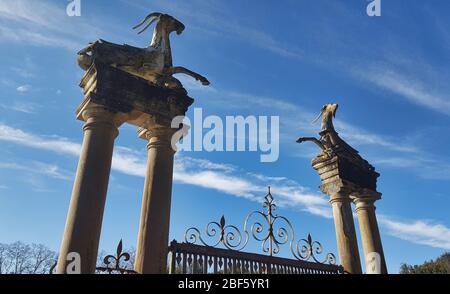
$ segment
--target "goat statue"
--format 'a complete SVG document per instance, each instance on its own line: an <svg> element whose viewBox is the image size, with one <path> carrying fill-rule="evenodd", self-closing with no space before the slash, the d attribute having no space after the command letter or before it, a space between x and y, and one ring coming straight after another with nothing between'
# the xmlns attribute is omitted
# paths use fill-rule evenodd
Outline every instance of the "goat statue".
<svg viewBox="0 0 450 294"><path fill-rule="evenodd" d="M137 29L144 25L143 29L137 33L140 34L150 27L152 23L156 22L151 43L149 47L145 48L138 48L127 45L119 45L102 40L99 40L78 52L78 64L84 70L88 70L94 62L104 63L149 81L149 82L158 86L174 89L179 89L183 88L181 82L171 75L179 73L188 75L199 81L204 85L209 85L209 81L201 75L183 67L178 66L174 67L172 63L172 55L170 43L170 35L173 31L180 35L186 27L183 24L170 15L159 13L150 13L144 20L132 29Z"/></svg>
<svg viewBox="0 0 450 294"><path fill-rule="evenodd" d="M319 139L312 137L300 137L297 141L297 143L301 143L309 141L314 143L322 150L324 154L330 156L336 152L343 152L349 155L353 155L359 158L358 151L353 148L340 138L334 127L333 122L333 118L335 118L338 107L338 104L327 104L323 106L319 115L313 122L313 123L317 121L321 116L322 118L321 130L319 134L320 138Z"/></svg>

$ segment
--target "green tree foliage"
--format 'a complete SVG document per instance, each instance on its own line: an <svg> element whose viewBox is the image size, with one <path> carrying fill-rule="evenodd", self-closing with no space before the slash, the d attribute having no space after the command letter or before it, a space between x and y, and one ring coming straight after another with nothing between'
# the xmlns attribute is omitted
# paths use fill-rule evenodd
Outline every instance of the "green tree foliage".
<svg viewBox="0 0 450 294"><path fill-rule="evenodd" d="M402 264L400 270L400 274L450 274L450 253L445 253L439 257L435 260L428 261L421 265L414 265L414 266L406 264Z"/></svg>

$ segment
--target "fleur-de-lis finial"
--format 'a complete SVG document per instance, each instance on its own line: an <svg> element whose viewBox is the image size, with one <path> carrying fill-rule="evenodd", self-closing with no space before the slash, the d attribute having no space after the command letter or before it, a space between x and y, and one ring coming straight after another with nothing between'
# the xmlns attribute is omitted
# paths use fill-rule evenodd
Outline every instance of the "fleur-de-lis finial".
<svg viewBox="0 0 450 294"><path fill-rule="evenodd" d="M121 264L121 260L126 261L124 262L129 261L131 257L129 253L125 252L123 252L123 246L122 239L121 239L117 247L116 252L116 256L110 255L105 256L103 260L103 263L107 266L101 267L97 267L96 269L102 272L106 272L110 274L113 273L129 274L133 274L137 272L134 271L126 268L122 268L120 262Z"/></svg>
<svg viewBox="0 0 450 294"><path fill-rule="evenodd" d="M225 222L226 224L225 219L224 215L223 214L220 220L220 227L222 230L225 226Z"/></svg>

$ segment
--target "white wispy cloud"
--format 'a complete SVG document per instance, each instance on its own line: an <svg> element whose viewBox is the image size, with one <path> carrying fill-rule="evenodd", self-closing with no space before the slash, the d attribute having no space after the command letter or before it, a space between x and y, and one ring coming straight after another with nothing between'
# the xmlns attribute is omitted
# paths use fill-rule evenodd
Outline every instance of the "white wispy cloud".
<svg viewBox="0 0 450 294"><path fill-rule="evenodd" d="M246 110L255 112L255 111L271 115L280 115L281 130L282 134L279 136L290 142L294 142L299 135L306 136L315 136L320 128L319 124L312 124L313 119L317 116L317 112L309 110L299 105L287 101L281 97L276 97L260 96L222 89L216 90L216 93L208 93L201 88L189 88L188 84L187 89L194 91L203 91L203 95L208 95L208 101L212 106L216 106L222 109L238 109L242 112ZM368 145L396 152L407 153L416 153L420 151L417 146L405 143L400 139L374 133L348 123L340 119L336 119L335 124L341 136L351 144L358 146ZM227 100L227 104L222 102Z"/></svg>
<svg viewBox="0 0 450 294"><path fill-rule="evenodd" d="M36 1L16 0L5 0L1 2L0 9L0 16L3 18L15 21L22 21L30 23L34 25L45 27L49 29L54 29L53 22L54 21L50 16L55 16L59 15L59 9L45 1L41 1L37 6L32 3Z"/></svg>
<svg viewBox="0 0 450 294"><path fill-rule="evenodd" d="M9 162L0 162L0 169L5 169L26 172L30 174L44 175L53 178L63 180L73 180L73 174L67 171L63 170L58 166L54 164L49 164L36 161L26 164L28 165Z"/></svg>
<svg viewBox="0 0 450 294"><path fill-rule="evenodd" d="M362 42L356 38L367 38L365 30L353 28L356 32L344 35L342 28L327 20L334 20L336 15L340 15L350 23L365 23L364 16L354 11L347 3L326 3L328 9L319 11L323 15L334 14L328 18L324 16L310 21L307 26L317 28L312 32L299 28L299 33L302 41L300 46L282 39L278 39L269 33L263 28L252 27L251 23L238 19L233 11L229 11L224 4L213 0L209 5L204 5L204 1L195 1L187 3L180 1L171 2L163 1L151 1L153 5L183 18L193 30L198 30L199 36L203 35L209 38L224 38L235 39L269 51L281 57L308 63L327 70L344 74L350 78L369 88L377 87L413 103L450 116L450 98L448 87L444 87L449 77L449 70L439 71L424 60L424 57L414 53L410 43L394 30L378 26L377 30L382 30L389 36L390 44L384 44L383 50L379 50L374 53L372 41ZM437 26L443 36L443 43L448 42L448 31L443 29L445 22L441 20ZM125 1L146 11L148 1ZM316 9L310 13L320 13ZM325 5L318 1L317 6ZM316 34L316 30L322 33ZM402 46L405 42L408 46Z"/></svg>
<svg viewBox="0 0 450 294"><path fill-rule="evenodd" d="M65 7L68 3L63 2L57 3L49 1L15 0L4 0L0 2L0 42L15 42L23 44L50 47L55 47L68 49L72 51L79 50L84 43L90 38L96 39L99 32L98 26L91 25L91 23L85 19L80 17L78 22L74 22L66 13Z"/></svg>
<svg viewBox="0 0 450 294"><path fill-rule="evenodd" d="M415 243L443 249L450 250L450 228L442 224L435 223L430 221L416 220L418 221L409 221L403 222L394 220L381 214L379 217L379 222L386 228L388 233L398 238Z"/></svg>
<svg viewBox="0 0 450 294"><path fill-rule="evenodd" d="M81 144L72 142L66 139L62 138L47 138L35 135L7 125L0 124L0 140L38 149L56 152L58 153L67 154L71 155L78 156L81 149Z"/></svg>
<svg viewBox="0 0 450 294"><path fill-rule="evenodd" d="M22 85L17 87L16 90L21 93L25 93L31 90L32 88L32 86L30 85L25 84L27 85Z"/></svg>
<svg viewBox="0 0 450 294"><path fill-rule="evenodd" d="M146 154L141 153L125 147L116 146L114 152L112 162L112 169L117 171L128 175L135 176L144 177L146 173Z"/></svg>
<svg viewBox="0 0 450 294"><path fill-rule="evenodd" d="M184 184L190 184L211 189L235 196L255 200L257 196L253 192L259 188L253 185L250 181L234 176L221 173L216 171L208 170L204 171L200 170L193 172L184 169L181 165L177 165L177 169L174 173L174 180Z"/></svg>
<svg viewBox="0 0 450 294"><path fill-rule="evenodd" d="M386 66L378 65L375 69L369 70L366 68L359 70L355 75L383 89L391 92L406 99L411 102L416 104L447 115L450 115L450 96L442 91L446 89L437 89L433 86L428 85L423 82L424 77L420 77L417 72L422 73L424 72L418 69L413 69L416 74L412 75L398 72Z"/></svg>
<svg viewBox="0 0 450 294"><path fill-rule="evenodd" d="M1 103L0 106L0 108L11 110L28 114L32 114L37 112L36 111L39 106L34 103L27 102L15 101L10 105Z"/></svg>
<svg viewBox="0 0 450 294"><path fill-rule="evenodd" d="M183 165L186 168L194 167L198 167L202 169L213 170L224 172L232 172L237 170L238 168L235 166L230 164L218 163L214 163L208 160L195 158L187 157L182 157Z"/></svg>
<svg viewBox="0 0 450 294"><path fill-rule="evenodd" d="M335 123L336 128L338 129L343 138L345 138L349 142L353 144L361 146L364 145L370 145L374 146L381 147L387 150L404 153L416 153L420 151L417 146L410 144L402 143L400 138L393 138L381 135L367 131L359 127L356 127L339 119L337 119Z"/></svg>
<svg viewBox="0 0 450 294"><path fill-rule="evenodd" d="M216 163L203 159L199 159L182 156L177 156L174 171L174 181L178 183L192 185L214 190L231 195L259 202L265 194L267 185L271 185L280 197L279 205L299 208L312 214L330 218L331 214L326 199L323 195L313 192L293 181L279 177L273 177L241 171L236 167L228 164ZM81 145L64 138L44 137L2 124L0 124L0 141L5 141L33 148L74 156L79 156ZM134 176L144 177L146 170L146 154L126 147L116 146L114 152L112 162L112 169L123 174ZM51 172L50 168L47 173Z"/></svg>
<svg viewBox="0 0 450 294"><path fill-rule="evenodd" d="M265 188L262 182L272 182L277 195L281 197L280 201L286 205L298 206L316 215L329 217L329 209L325 198L310 192L305 188L282 177L274 177L241 173L233 167L202 160L178 158L174 178L178 183L191 184L256 201L260 200L259 195L264 194ZM79 49L85 38L81 41L80 34L92 39L96 36L95 28L86 23L69 24L63 7L41 1L3 0L0 4L0 32L1 40L32 44L41 46L60 47L72 50ZM450 115L450 100L446 91L423 82L429 79L419 66L413 66L406 71L399 70L393 71L392 67L384 66L373 67L368 71L369 66L364 64L354 72L352 66L344 66L340 63L328 62L340 54L329 54L330 60L322 60L321 65L331 66L333 70L338 66L340 70L357 79L362 79L377 87L395 94L409 101L440 113ZM284 57L302 60L314 60L310 54L291 44L284 43L267 33L236 21L230 21L229 17L218 17L202 10L186 9L182 6L168 6L167 2L158 1L158 5L163 6L188 19L195 27L209 30L211 34L233 38L237 37L242 41ZM394 236L416 243L446 249L450 248L450 229L444 225L426 221L399 222L384 216L380 218L380 223ZM0 140L43 150L74 156L79 156L80 144L66 139L39 136L4 125L0 125ZM342 128L342 136L354 144L372 145L398 152L417 153L416 147L405 144L392 144L390 139L338 121L336 125ZM145 175L145 159L141 153L122 147L116 147L113 160L113 169L128 175L141 176ZM291 104L262 97L252 97L247 101L291 111L296 115L286 118L286 123L293 127L297 123L305 130L315 131L317 127L310 127L309 122L315 114ZM449 174L450 168L444 169L440 166L434 170L430 170L436 162L428 158L403 157L379 158L376 163L410 169L414 168L426 175L442 175L443 171ZM40 169L49 176L59 177L59 167L44 164ZM25 92L30 89L22 86L16 89L20 92ZM208 88L208 91L217 92L216 88ZM243 95L235 94L236 99L241 99ZM249 104L237 103L241 107ZM366 48L360 48L359 52L363 52ZM192 83L191 87L197 87L196 83ZM9 168L19 168L10 164ZM426 167L431 168L424 173ZM445 77L438 79L445 81ZM3 84L9 81L2 80ZM348 42L353 45L358 43Z"/></svg>
<svg viewBox="0 0 450 294"><path fill-rule="evenodd" d="M393 70L395 64L389 67L385 65L396 61L390 55L378 56L380 60L375 66L363 60L371 60L371 56L362 56L356 61L345 53L345 47L339 46L330 51L326 51L328 55L318 57L315 52L305 51L291 43L284 43L259 28L253 28L248 24L238 21L231 11L227 11L220 2L212 2L207 5L203 2L186 3L182 2L152 1L153 5L184 18L192 27L210 31L215 35L232 39L238 38L243 42L247 42L277 54L282 57L300 59L305 62L316 62L318 66L326 67L330 70L344 71L349 77L359 80L363 80L382 89L389 91L414 103L445 114L450 115L450 100L447 89L436 89L434 85L425 84L424 80L430 80L430 76L440 76L423 70L420 64L410 61L411 67L407 69L399 69ZM68 21L64 5L59 5L46 1L16 0L5 0L0 3L0 19L3 23L0 30L3 40L26 42L43 46L64 47L72 50L78 49L88 40L93 40L101 36L99 26L94 26L84 19L76 23ZM339 43L350 44L357 47L351 49L358 52L370 52L361 44L353 41L351 36L343 36ZM315 48L326 49L331 40L315 38L310 40ZM344 5L335 5L330 8L355 18ZM330 25L326 26L327 36L342 36ZM141 2L123 1L147 11L149 7ZM444 82L449 74L438 79ZM408 54L404 54L403 59L407 59ZM215 89L209 86L209 92ZM389 52L388 48L382 52ZM198 84L192 82L193 86Z"/></svg>
<svg viewBox="0 0 450 294"><path fill-rule="evenodd" d="M253 28L237 20L233 12L227 10L222 3L215 1L211 1L206 6L204 1L193 1L187 2L183 1L171 2L170 1L122 1L140 9L146 13L148 10L148 4L155 6L159 9L181 18L191 29L199 31L203 34L214 35L223 38L248 43L254 46L271 52L279 56L298 59L303 59L302 51L292 44L283 43L283 40L279 40L259 28Z"/></svg>
<svg viewBox="0 0 450 294"><path fill-rule="evenodd" d="M321 194L315 193L293 181L285 177L271 176L242 171L238 167L231 165L211 162L203 159L196 159L177 155L175 164L174 179L177 183L197 186L222 192L237 197L260 202L267 191L267 185L272 186L272 191L276 198L279 206L303 210L311 214L327 218L332 218L330 206L327 197ZM387 216L380 215L379 220L381 225L386 228L388 233L396 237L415 243L446 249L450 249L450 228L442 224L437 224L430 221L415 220L409 221L397 221ZM19 129L0 124L0 140L34 148L75 156L79 156L80 144L61 138L45 137L29 133ZM118 146L115 151L113 158L113 169L124 174L141 177L145 176L146 162L145 154L129 148ZM38 163L37 168L52 177L61 177L60 169L52 165ZM0 163L0 167L21 169L29 167L23 167L8 163Z"/></svg>
<svg viewBox="0 0 450 294"><path fill-rule="evenodd" d="M179 183L190 184L196 185L204 188L213 189L220 192L253 201L261 202L263 197L267 192L267 186L271 186L273 193L277 197L277 202L280 207L289 207L302 210L311 214L327 218L332 218L331 210L326 197L319 193L315 193L294 181L283 177L279 177L269 176L241 171L237 168L232 168L228 165L219 164L213 163L203 159L201 164L194 167L192 163L198 161L189 157L179 156L176 162L174 174L174 180ZM209 170L207 167L213 167Z"/></svg>
<svg viewBox="0 0 450 294"><path fill-rule="evenodd" d="M25 131L2 124L0 124L0 140L13 143L24 146L73 156L79 156L81 149L81 144L79 143L73 142L65 138L52 136L50 137L39 136ZM136 152L128 148L116 146L114 152L112 167L113 169L129 175L138 176L145 176L145 164L142 159Z"/></svg>
<svg viewBox="0 0 450 294"><path fill-rule="evenodd" d="M421 178L425 179L440 180L450 180L450 163L446 160L442 158L424 155L422 154L417 154L410 156L406 156L388 157L390 156L376 157L378 156L373 157L373 163L385 166L403 169L409 172L413 172Z"/></svg>
<svg viewBox="0 0 450 294"><path fill-rule="evenodd" d="M237 19L232 11L228 11L220 2L212 2L207 5L202 2L187 3L179 1L174 3L165 1L152 1L152 5L181 17L194 29L208 30L211 35L223 38L238 39L286 58L293 58L335 71L344 72L351 78L362 80L382 89L389 91L414 103L445 114L450 115L450 100L447 89L439 89L423 82L430 79L430 71L422 71L422 66L410 60L411 68L399 70L399 67L393 70L395 64L389 67L385 64L395 63L395 59L388 55L377 56L380 61L375 66L363 61L372 59L372 55L364 56L363 52L369 52L364 45L354 41L351 36L343 36L333 29L333 24L319 26L326 32L327 37L334 36L340 36L339 44L347 44L352 46L352 51L361 52L361 57L357 61L352 57L348 58L346 46L327 47L331 40L304 36L305 40L309 40L313 44L305 49L278 39L260 28L255 28L248 24ZM107 34L101 30L100 22L95 25L90 21L71 22L65 11L65 5L56 5L48 1L14 0L5 0L0 3L0 33L2 40L34 44L39 46L62 47L72 50L81 48L87 41L91 41ZM357 17L344 5L335 5L329 9L334 9L353 18ZM148 6L146 2L124 1L131 5L136 6L147 12ZM319 51L327 54L318 56L316 51L311 52L309 47L321 49ZM438 78L445 83L448 75ZM404 54L403 59L407 59L408 54ZM188 81L195 86L199 86L192 81ZM207 91L215 91L210 86ZM390 52L387 47L383 52ZM435 73L431 76L440 76Z"/></svg>
<svg viewBox="0 0 450 294"><path fill-rule="evenodd" d="M407 134L403 137L396 136L394 137L369 131L359 126L355 126L337 117L335 125L341 137L354 147L366 147L363 156L376 166L391 168L402 169L409 173L413 173L420 178L438 180L450 180L450 164L440 156L436 156L423 150L418 142L411 142ZM207 102L210 109L215 109L237 111L242 114L264 113L266 115L280 115L280 142L286 142L285 146L293 146L297 147L292 152L294 156L309 159L314 158L318 152L316 146L308 145L297 146L293 143L300 136L316 136L320 128L319 123L315 124L310 123L318 114L297 104L289 102L281 97L271 97L254 95L218 88L212 93L198 87L188 88L191 91L200 92L203 96L207 95Z"/></svg>
<svg viewBox="0 0 450 294"><path fill-rule="evenodd" d="M0 36L2 41L9 41L23 44L40 46L51 47L62 47L74 51L78 49L82 46L80 42L76 42L69 38L59 36L49 35L44 32L30 31L27 29L21 29L17 28L13 29L2 27L4 28L0 28Z"/></svg>

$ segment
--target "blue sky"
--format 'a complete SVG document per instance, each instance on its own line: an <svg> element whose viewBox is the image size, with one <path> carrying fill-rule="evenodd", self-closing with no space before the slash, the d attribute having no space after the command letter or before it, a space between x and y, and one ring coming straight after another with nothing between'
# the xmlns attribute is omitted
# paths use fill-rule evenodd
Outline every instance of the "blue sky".
<svg viewBox="0 0 450 294"><path fill-rule="evenodd" d="M326 250L337 253L333 223L327 198L317 189L321 182L309 163L318 151L313 146L295 144L296 137L315 135L320 127L310 123L324 102L340 103L336 125L341 135L381 172L378 188L384 198L376 204L389 272L397 272L401 262L420 263L450 249L450 228L448 183L450 179L450 85L450 37L447 1L383 0L381 17L371 18L366 16L366 0L336 1L166 1L134 0L82 1L82 17L66 16L66 1L0 0L0 207L0 242L21 241L43 243L57 251L62 236L82 134L82 122L76 121L74 113L83 96L77 84L84 73L76 64L76 52L89 42L98 39L144 47L150 43L150 31L138 36L130 29L151 11L170 13L186 25L183 35L172 37L174 64L187 67L208 77L212 84L206 88L185 77L179 77L196 100L193 107L202 107L205 115L276 115L280 117L280 159L273 163L260 163L258 152L180 152L176 157L172 206L171 239L183 240L184 230L191 225L200 226L225 214L228 222L241 226L247 213L260 207L260 203L269 184L279 205L278 213L288 217L294 225L297 237L305 237L309 232L324 244ZM136 243L146 156L146 143L137 138L135 127L123 126L117 139L100 246L111 253L121 237L127 248ZM257 251L257 244L252 244L249 249Z"/></svg>

